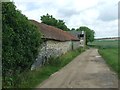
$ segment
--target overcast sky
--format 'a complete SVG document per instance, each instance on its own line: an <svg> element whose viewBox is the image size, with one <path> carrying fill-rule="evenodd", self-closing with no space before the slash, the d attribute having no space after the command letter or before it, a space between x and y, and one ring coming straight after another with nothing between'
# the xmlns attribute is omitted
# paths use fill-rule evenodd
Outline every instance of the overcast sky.
<svg viewBox="0 0 120 90"><path fill-rule="evenodd" d="M73 28L77 28L81 26L86 26L95 31L95 36L96 38L105 37L111 37L118 36L118 4L119 0L31 0L27 1L23 0L13 0L13 3L14 1L17 8L17 9L21 10L22 13L28 17L28 19L33 19L38 21L41 22L40 20L40 16L45 15L48 13L57 19L61 19L65 21L65 22L69 29Z"/></svg>

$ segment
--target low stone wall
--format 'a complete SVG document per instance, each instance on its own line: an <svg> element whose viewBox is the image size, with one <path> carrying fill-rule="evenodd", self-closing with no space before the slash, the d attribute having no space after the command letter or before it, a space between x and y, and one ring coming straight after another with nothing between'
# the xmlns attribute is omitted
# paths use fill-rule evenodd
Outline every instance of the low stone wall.
<svg viewBox="0 0 120 90"><path fill-rule="evenodd" d="M31 68L31 70L32 70L43 65L43 64L48 61L45 61L49 59L47 58L53 57L57 57L61 55L66 53L67 52L71 50L73 50L79 47L80 46L80 42L78 41L67 41L63 42L51 40L47 40L49 41L44 42L41 47L39 51L39 53L38 57L37 57L35 62L33 64Z"/></svg>

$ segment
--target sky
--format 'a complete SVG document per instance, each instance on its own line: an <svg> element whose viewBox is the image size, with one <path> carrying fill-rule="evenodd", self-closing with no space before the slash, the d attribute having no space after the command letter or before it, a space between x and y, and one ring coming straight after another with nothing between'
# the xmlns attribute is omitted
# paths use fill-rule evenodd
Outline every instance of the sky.
<svg viewBox="0 0 120 90"><path fill-rule="evenodd" d="M95 31L95 38L113 37L119 36L118 35L118 4L119 0L31 0L27 1L23 0L12 0L15 4L18 10L19 9L22 13L28 17L28 19L33 19L41 23L40 16L48 14L52 15L57 19L64 20L69 29L73 28L77 29L78 28L81 26L86 26Z"/></svg>

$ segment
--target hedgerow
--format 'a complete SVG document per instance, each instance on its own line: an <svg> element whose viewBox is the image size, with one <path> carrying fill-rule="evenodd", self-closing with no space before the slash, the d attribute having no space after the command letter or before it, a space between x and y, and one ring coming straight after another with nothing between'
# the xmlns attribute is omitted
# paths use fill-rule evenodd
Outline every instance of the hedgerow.
<svg viewBox="0 0 120 90"><path fill-rule="evenodd" d="M38 49L42 41L41 38L41 34L38 30L37 27L32 24L25 15L21 14L21 12L20 11L16 9L16 7L13 2L6 2L2 3L2 67L3 83L3 87L14 87L16 83L20 83L19 76L20 73L25 71L29 69L34 61L38 53Z"/></svg>

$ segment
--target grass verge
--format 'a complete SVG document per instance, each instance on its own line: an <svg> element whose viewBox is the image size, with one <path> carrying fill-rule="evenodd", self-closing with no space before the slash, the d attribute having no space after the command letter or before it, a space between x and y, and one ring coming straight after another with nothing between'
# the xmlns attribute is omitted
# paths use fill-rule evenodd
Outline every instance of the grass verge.
<svg viewBox="0 0 120 90"><path fill-rule="evenodd" d="M110 67L113 71L117 72L120 79L120 66L119 68L120 64L118 62L118 49L116 48L107 48L105 49L99 49L99 52L102 57L103 57L106 62Z"/></svg>
<svg viewBox="0 0 120 90"><path fill-rule="evenodd" d="M100 54L104 59L110 68L118 74L118 75L120 79L120 61L117 60L119 60L118 55L119 57L120 53L118 53L120 48L118 44L119 42L120 44L120 40L99 40L101 41L98 40L94 41L95 42L89 44L90 47L94 47L100 49L98 50Z"/></svg>
<svg viewBox="0 0 120 90"><path fill-rule="evenodd" d="M52 74L59 70L71 61L82 52L85 50L83 48L79 48L76 50L74 50L67 53L59 57L55 58L54 57L50 58L49 62L44 66L36 70L25 72L20 75L21 81L21 82L18 87L27 88L31 88L35 87L45 80Z"/></svg>

